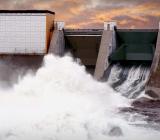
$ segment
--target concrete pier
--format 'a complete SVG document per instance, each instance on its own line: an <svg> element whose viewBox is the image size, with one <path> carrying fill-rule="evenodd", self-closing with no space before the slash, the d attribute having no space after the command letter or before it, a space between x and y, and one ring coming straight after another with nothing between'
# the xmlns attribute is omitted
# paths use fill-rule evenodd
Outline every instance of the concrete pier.
<svg viewBox="0 0 160 140"><path fill-rule="evenodd" d="M109 65L109 63L108 58L114 47L115 43L114 40L115 42L115 36L114 31L115 33L114 29L116 25L116 23L114 22L108 23L108 22L104 24L104 30L103 32L100 46L97 60L96 65L94 76L95 79L99 80L104 77L104 72L105 72Z"/></svg>
<svg viewBox="0 0 160 140"><path fill-rule="evenodd" d="M150 76L148 82L146 86L146 94L148 94L153 97L158 98L160 98L160 31L159 29L158 35L156 47L155 53L152 64L151 69Z"/></svg>
<svg viewBox="0 0 160 140"><path fill-rule="evenodd" d="M64 30L64 22L56 22L55 27L55 29L52 36L49 48L48 53L57 55L62 56L64 53L65 46L64 33L63 28Z"/></svg>
<svg viewBox="0 0 160 140"><path fill-rule="evenodd" d="M65 45L64 36L63 30L55 30L53 33L53 34L50 45L48 52L49 54L53 54L61 56L64 54Z"/></svg>
<svg viewBox="0 0 160 140"><path fill-rule="evenodd" d="M94 75L95 79L100 80L102 78L103 78L104 73L107 68L108 68L109 64L108 60L109 52L109 48L110 48L112 43L112 39L113 31L112 31L107 30L103 31L103 33L100 47L98 56L96 66Z"/></svg>

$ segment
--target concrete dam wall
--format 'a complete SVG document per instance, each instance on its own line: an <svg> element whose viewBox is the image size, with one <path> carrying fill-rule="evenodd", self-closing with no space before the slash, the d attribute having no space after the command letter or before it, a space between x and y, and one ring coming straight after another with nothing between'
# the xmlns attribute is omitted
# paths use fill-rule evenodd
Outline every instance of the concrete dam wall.
<svg viewBox="0 0 160 140"><path fill-rule="evenodd" d="M159 54L157 50L159 47L158 43L159 37L159 29L122 29L112 28L114 29L98 30L93 30L95 29L90 30L86 29L72 30L64 30L65 50L72 52L73 56L76 58L80 58L82 62L89 70L94 75L95 79L100 80L104 79L105 74L111 65L115 63L119 63L123 65L146 65L151 68L148 78L146 80L145 89L146 93L153 97L159 98L159 85L158 81L159 81L157 76L158 74L154 76L158 71Z"/></svg>
<svg viewBox="0 0 160 140"><path fill-rule="evenodd" d="M147 64L151 67L145 88L146 93L154 97L159 98L160 96L160 71L159 73L160 67L159 59L160 55L160 34L158 29L121 29L117 28L115 22L109 22L105 23L104 29L64 29L64 22L54 22L54 13L47 11L20 11L1 11L0 15L7 16L7 18L12 17L10 16L16 17L17 12L19 14L23 13L22 19L26 20L28 24L33 22L31 21L32 17L35 25L39 24L37 31L42 26L44 30L42 30L38 33L33 29L32 31L32 24L30 24L30 28L25 22L24 23L24 29L28 28L30 29L30 32L26 34L21 31L20 35L18 33L16 34L23 37L29 38L22 41L8 41L7 45L11 47L9 53L6 52L6 49L0 52L0 71L2 72L0 76L0 80L2 84L8 86L12 85L13 81L17 81L20 74L19 72L22 68L21 75L22 75L29 71L35 72L43 63L43 57L47 54L54 54L59 56L63 56L66 52L70 52L75 59L80 59L82 64L85 65L88 71L93 74L93 75L96 80L100 80L104 79L105 73L110 67L112 65L116 63L125 64ZM18 30L20 29L23 30L23 26L20 28L20 24L18 29L12 29L7 31L8 37L10 37L11 30L18 32ZM38 20L34 20L33 15L43 17ZM15 45L8 45L14 43L19 43L19 48ZM27 42L29 44L29 48L35 48L28 50ZM4 44L0 44L0 48L3 47ZM0 39L6 37L4 36L0 36ZM45 24L40 24L42 22ZM39 41L36 40L37 37ZM28 18L29 15L31 18Z"/></svg>

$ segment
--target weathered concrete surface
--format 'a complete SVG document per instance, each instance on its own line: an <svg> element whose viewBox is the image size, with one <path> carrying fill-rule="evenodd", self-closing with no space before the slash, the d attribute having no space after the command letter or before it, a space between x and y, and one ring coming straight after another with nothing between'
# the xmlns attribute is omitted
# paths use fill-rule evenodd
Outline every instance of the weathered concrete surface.
<svg viewBox="0 0 160 140"><path fill-rule="evenodd" d="M51 41L50 46L48 52L49 53L50 53L61 56L64 54L65 45L64 34L63 30L54 30Z"/></svg>
<svg viewBox="0 0 160 140"><path fill-rule="evenodd" d="M0 88L7 88L11 86L17 82L18 82L19 78L23 77L26 73L35 73L40 66L41 68L41 66L43 62L43 55L36 56L30 55L26 56L16 55L6 55L2 56L1 54L0 59Z"/></svg>
<svg viewBox="0 0 160 140"><path fill-rule="evenodd" d="M103 33L100 46L99 52L96 65L95 71L94 75L95 79L100 80L102 78L103 78L104 73L108 67L109 65L108 59L112 45L113 41L112 43L113 39L113 31L108 30L104 30Z"/></svg>
<svg viewBox="0 0 160 140"><path fill-rule="evenodd" d="M156 98L160 98L160 32L159 30L158 35L156 47L154 58L152 63L150 75L149 80L146 86L146 94L152 95L151 96Z"/></svg>

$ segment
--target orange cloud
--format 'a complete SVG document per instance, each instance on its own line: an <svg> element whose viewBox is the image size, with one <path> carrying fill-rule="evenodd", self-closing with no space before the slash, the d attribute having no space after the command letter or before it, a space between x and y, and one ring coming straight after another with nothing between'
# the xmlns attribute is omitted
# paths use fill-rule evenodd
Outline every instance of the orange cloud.
<svg viewBox="0 0 160 140"><path fill-rule="evenodd" d="M150 26L157 27L158 23L158 20L160 20L160 11L159 9L160 5L160 1L158 0L136 0L132 1L126 0L25 0L21 1L15 0L1 0L1 3L0 8L3 9L46 9L51 10L56 12L56 20L63 20L67 23L66 27L73 28L103 28L103 23L104 21L115 20L118 22L120 27L132 27L145 28Z"/></svg>

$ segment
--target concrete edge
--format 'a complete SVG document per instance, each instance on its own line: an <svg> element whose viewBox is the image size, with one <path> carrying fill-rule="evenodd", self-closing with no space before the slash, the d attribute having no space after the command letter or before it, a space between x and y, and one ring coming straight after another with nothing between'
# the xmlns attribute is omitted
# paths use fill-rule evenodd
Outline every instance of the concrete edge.
<svg viewBox="0 0 160 140"><path fill-rule="evenodd" d="M62 56L64 54L65 44L64 34L63 30L54 30L52 38L50 44L48 52L48 54L54 54L60 56Z"/></svg>
<svg viewBox="0 0 160 140"><path fill-rule="evenodd" d="M108 67L109 65L108 59L111 49L112 51L113 43L113 32L115 31L108 30L104 30L103 32L101 41L100 45L99 52L97 60L96 65L94 76L95 79L99 80L103 78L104 74L104 73Z"/></svg>

